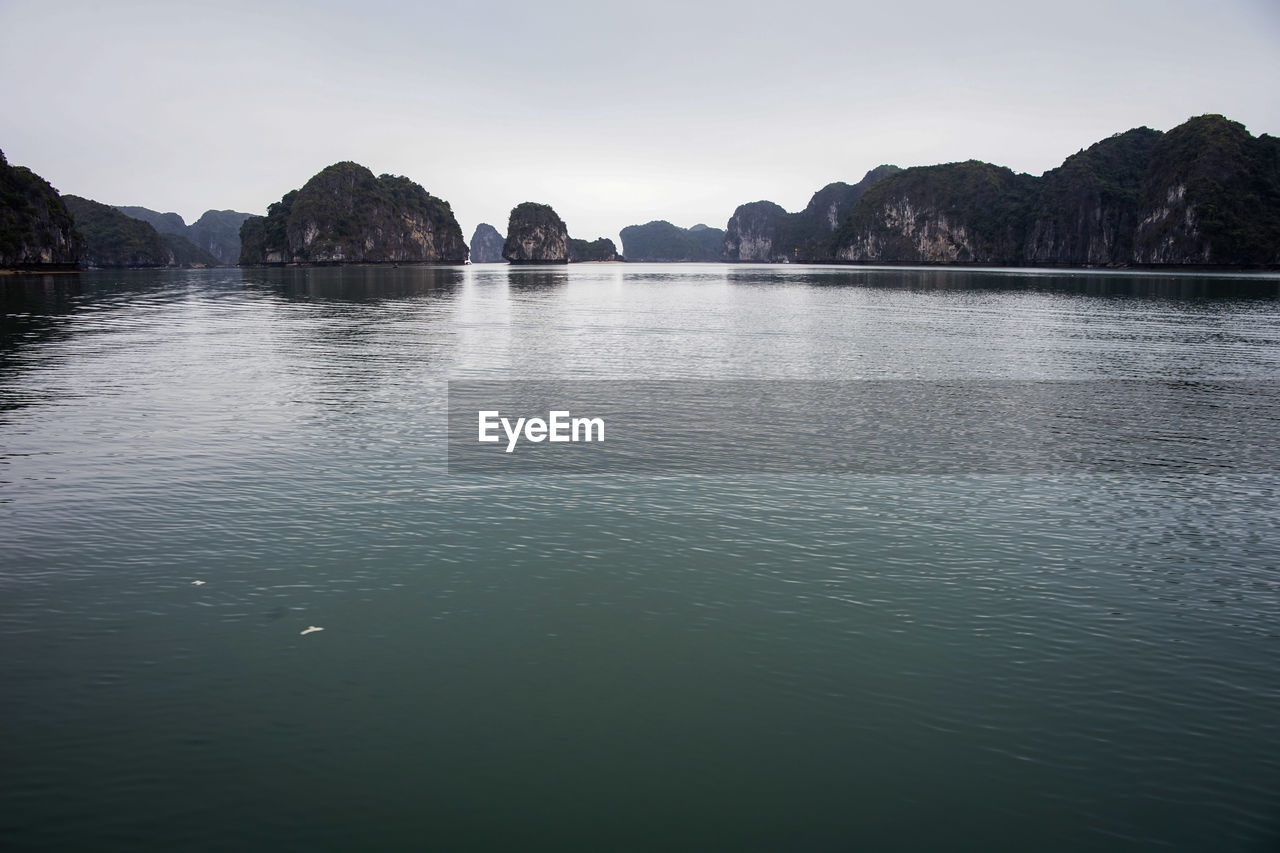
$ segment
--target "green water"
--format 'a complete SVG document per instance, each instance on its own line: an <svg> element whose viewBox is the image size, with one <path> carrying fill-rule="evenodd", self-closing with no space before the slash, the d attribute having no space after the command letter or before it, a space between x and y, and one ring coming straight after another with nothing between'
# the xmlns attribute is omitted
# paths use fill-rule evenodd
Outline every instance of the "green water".
<svg viewBox="0 0 1280 853"><path fill-rule="evenodd" d="M1280 840L1280 476L1169 474L845 477L809 475L515 477L451 476L445 468L445 390L448 379L1280 379L1280 278L592 264L566 268L344 269L93 274L0 280L0 829L0 848L124 850L466 849L481 850L1268 850Z"/></svg>

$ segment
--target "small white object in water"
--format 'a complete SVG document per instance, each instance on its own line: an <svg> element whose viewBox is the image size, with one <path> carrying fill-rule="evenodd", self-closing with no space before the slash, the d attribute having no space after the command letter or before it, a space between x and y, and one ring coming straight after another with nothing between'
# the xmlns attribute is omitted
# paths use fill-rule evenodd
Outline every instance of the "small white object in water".
<svg viewBox="0 0 1280 853"><path fill-rule="evenodd" d="M300 632L300 635L305 635L313 632L317 632L325 630L321 627L314 626L310 626L304 630Z"/></svg>
<svg viewBox="0 0 1280 853"><path fill-rule="evenodd" d="M204 585L206 582L202 580L196 580L192 582L192 584L197 586Z"/></svg>

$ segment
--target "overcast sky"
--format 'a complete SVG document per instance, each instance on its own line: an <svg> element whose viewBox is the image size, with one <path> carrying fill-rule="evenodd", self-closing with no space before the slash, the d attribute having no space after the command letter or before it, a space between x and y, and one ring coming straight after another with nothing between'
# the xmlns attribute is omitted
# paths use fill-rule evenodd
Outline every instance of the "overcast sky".
<svg viewBox="0 0 1280 853"><path fill-rule="evenodd" d="M826 182L857 180L876 164L918 165L978 158L1037 175L1105 136L1140 125L1166 130L1195 114L1221 112L1257 133L1280 135L1280 3L1275 0L1078 0L1074 2L749 2L403 2L67 2L0 0L0 145L11 163L28 166L65 193L179 213L190 223L209 208L260 212L329 163L354 159L375 171L406 175L451 203L467 239L481 220L504 230L510 208L525 199L552 204L575 237L617 236L620 227L656 219L723 226L738 204L768 198L796 211Z"/></svg>

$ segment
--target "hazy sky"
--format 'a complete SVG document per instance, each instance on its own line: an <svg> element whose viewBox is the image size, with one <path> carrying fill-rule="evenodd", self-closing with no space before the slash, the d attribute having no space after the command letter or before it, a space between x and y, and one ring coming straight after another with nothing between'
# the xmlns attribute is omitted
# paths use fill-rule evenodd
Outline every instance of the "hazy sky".
<svg viewBox="0 0 1280 853"><path fill-rule="evenodd" d="M1221 112L1257 133L1280 135L1280 7L1278 0L1076 0L1072 2L720 2L362 2L68 2L0 0L0 147L12 163L29 166L63 192L180 213L191 223L207 208L260 212L329 163L354 159L375 171L406 175L451 203L468 241L478 221L505 229L509 209L525 199L552 204L576 237L616 236L621 227L654 219L722 227L738 204L768 198L796 211L826 182L857 179L877 164L917 165L977 158L1038 174L1101 138L1142 124L1165 131L1195 114Z"/></svg>

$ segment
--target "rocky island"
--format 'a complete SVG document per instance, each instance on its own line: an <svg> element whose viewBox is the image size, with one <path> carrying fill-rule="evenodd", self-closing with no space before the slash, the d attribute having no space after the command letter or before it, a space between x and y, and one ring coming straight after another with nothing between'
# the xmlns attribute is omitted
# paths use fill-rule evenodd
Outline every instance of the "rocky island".
<svg viewBox="0 0 1280 853"><path fill-rule="evenodd" d="M211 256L210 265L235 266L238 262L241 247L239 233L240 226L250 214L229 210L208 210L193 225L187 225L181 215L173 212L162 213L145 207L114 205L115 209L131 217L148 223L163 236L170 235L182 238L198 250Z"/></svg>
<svg viewBox="0 0 1280 853"><path fill-rule="evenodd" d="M657 220L641 225L633 225L623 228L620 234L623 244L623 254L626 260L634 262L693 262L720 261L725 235L723 230L698 224L686 229L664 220Z"/></svg>
<svg viewBox="0 0 1280 853"><path fill-rule="evenodd" d="M550 206L531 202L524 202L512 209L502 256L512 264L563 264L569 261L568 233L565 224Z"/></svg>
<svg viewBox="0 0 1280 853"><path fill-rule="evenodd" d="M1062 165L1038 178L976 161L903 170L868 189L833 236L831 251L841 261L883 263L966 263L1008 265L1195 266L1271 266L1280 264L1280 139L1264 134L1255 138L1242 125L1218 115L1204 115L1164 133L1143 127L1117 134L1069 157Z"/></svg>
<svg viewBox="0 0 1280 853"><path fill-rule="evenodd" d="M219 260L175 233L163 234L146 221L130 216L111 206L73 195L65 195L63 199L86 243L85 263L92 268L206 267L219 266Z"/></svg>
<svg viewBox="0 0 1280 853"><path fill-rule="evenodd" d="M117 210L132 218L141 220L148 223L159 233L166 234L185 235L187 227L185 221L181 215L174 212L168 212L162 213L142 206L120 205L111 205Z"/></svg>
<svg viewBox="0 0 1280 853"><path fill-rule="evenodd" d="M269 207L266 217L250 216L240 228L242 265L376 263L465 263L468 249L449 203L430 195L423 187L405 177L384 174L376 177L368 168L352 162L340 162L325 169Z"/></svg>
<svg viewBox="0 0 1280 853"><path fill-rule="evenodd" d="M76 229L73 218L58 193L47 181L24 167L11 166L0 150L0 268L74 269L83 262L85 251L84 239Z"/></svg>
<svg viewBox="0 0 1280 853"><path fill-rule="evenodd" d="M475 229L470 245L470 259L473 264L486 263L499 263L503 262L502 252L504 241L503 237L494 226L487 223L480 223Z"/></svg>
<svg viewBox="0 0 1280 853"><path fill-rule="evenodd" d="M184 235L187 240L199 248L210 253L223 265L237 265L241 250L240 229L244 221L249 218L250 214L232 210L207 210L197 221L187 227Z"/></svg>
<svg viewBox="0 0 1280 853"><path fill-rule="evenodd" d="M569 238L569 259L570 263L583 262L608 262L620 260L616 247L612 240L602 237L592 241Z"/></svg>

